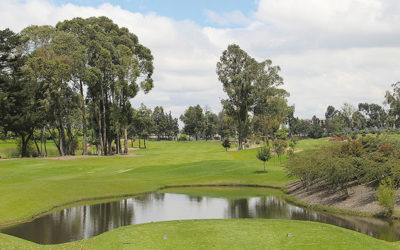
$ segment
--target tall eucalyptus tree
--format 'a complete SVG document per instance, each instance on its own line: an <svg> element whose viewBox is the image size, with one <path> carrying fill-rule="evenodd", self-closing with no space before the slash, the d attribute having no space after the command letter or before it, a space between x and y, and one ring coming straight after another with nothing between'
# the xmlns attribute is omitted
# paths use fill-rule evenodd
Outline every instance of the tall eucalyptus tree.
<svg viewBox="0 0 400 250"><path fill-rule="evenodd" d="M78 40L86 49L87 62L85 64L88 71L95 74L88 74L93 77L84 77L80 79L81 87L85 84L88 88L88 100L97 104L96 110L97 114L92 118L98 120L95 129L98 133L102 149L101 154L111 154L111 142L114 140L116 144L118 153L120 148L120 134L123 131L125 143L125 148L127 148L127 133L128 121L131 116L128 112L131 106L130 99L136 96L140 89L147 93L153 88L153 82L152 78L153 68L153 57L150 50L139 43L137 36L131 33L125 28L120 28L109 19L105 17L92 17L87 19L76 18L62 22L57 24L57 29L74 35Z"/></svg>
<svg viewBox="0 0 400 250"><path fill-rule="evenodd" d="M258 63L255 59L251 57L237 45L233 44L228 46L227 50L223 52L217 65L217 74L219 79L223 85L223 89L229 97L221 101L227 114L234 119L237 128L239 149L243 149L243 142L249 131L250 120L249 116L252 111L253 115L261 117L264 125L265 137L268 141L268 135L273 133L278 130L280 125L285 122L288 111L287 100L288 92L278 87L283 84L283 79L279 74L280 68L277 66L272 66L272 62L268 60Z"/></svg>

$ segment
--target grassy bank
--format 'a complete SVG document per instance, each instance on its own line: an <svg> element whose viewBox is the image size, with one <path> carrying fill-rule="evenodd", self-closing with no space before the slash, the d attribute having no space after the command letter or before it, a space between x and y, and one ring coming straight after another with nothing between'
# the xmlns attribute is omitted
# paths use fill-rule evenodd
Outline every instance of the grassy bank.
<svg viewBox="0 0 400 250"><path fill-rule="evenodd" d="M89 239L57 245L43 246L10 236L0 234L0 248L35 249L212 249L339 249L398 249L396 243L391 243L376 239L357 232L325 224L311 222L264 219L234 219L232 220L198 220L176 221L143 224L124 227L119 228Z"/></svg>

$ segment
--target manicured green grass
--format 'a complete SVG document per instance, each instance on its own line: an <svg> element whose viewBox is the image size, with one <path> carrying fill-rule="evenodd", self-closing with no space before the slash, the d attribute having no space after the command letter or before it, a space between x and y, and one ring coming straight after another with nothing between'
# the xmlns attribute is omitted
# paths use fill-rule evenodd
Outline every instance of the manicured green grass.
<svg viewBox="0 0 400 250"><path fill-rule="evenodd" d="M93 197L116 196L123 194L134 194L153 191L169 185L218 184L251 184L281 187L292 181L284 170L285 157L280 161L274 156L267 164L267 173L263 173L263 163L255 158L256 149L226 152L219 142L147 142L149 149L132 151L138 155L134 157L122 156L92 157L66 160L52 159L13 159L0 161L0 223L21 219L63 203ZM345 246L362 247L364 243L369 246L385 247L393 245L354 232L331 226L308 222L300 222L257 220L207 221L154 223L120 228L87 240L61 245L66 247L89 248L131 248L135 245L139 248L210 248L251 248L305 248L327 246L338 248ZM205 195L219 197L238 198L263 195L263 189L247 188L249 189L231 188L231 192L214 187L212 188L201 188L162 190L164 192L189 193L195 195ZM23 248L40 246L32 243L0 233L0 249L7 247ZM327 143L325 139L300 141L296 149L307 151L313 147ZM359 243L349 241L351 237L360 237ZM163 234L169 235L167 240L159 240ZM295 236L285 238L288 231ZM315 237L322 232L322 237Z"/></svg>
<svg viewBox="0 0 400 250"><path fill-rule="evenodd" d="M19 154L17 149L16 140L0 140L0 154L1 158L5 159L14 158L18 157ZM47 141L46 145L47 151L48 156L58 156L59 154L58 150L56 146L53 141ZM36 147L37 146L33 145L35 151L36 153ZM43 153L44 151L44 144L42 147ZM82 151L78 150L77 154ZM40 149L40 145L39 143L39 147Z"/></svg>
<svg viewBox="0 0 400 250"><path fill-rule="evenodd" d="M71 201L87 198L153 191L167 185L208 184L256 184L280 187L291 181L275 156L267 165L267 173L262 173L263 163L255 158L256 149L230 152L225 152L220 143L206 142L148 142L149 149L133 151L139 156L133 157L122 156L92 157L80 159L63 160L51 159L13 159L0 161L0 191L2 195L0 199L0 223L23 218L56 205Z"/></svg>
<svg viewBox="0 0 400 250"><path fill-rule="evenodd" d="M123 227L113 230L95 237L80 241L56 245L42 246L10 236L0 234L0 248L47 249L398 249L395 244L376 239L357 232L321 223L299 221L264 219L232 219L230 220L197 220L173 221L135 225Z"/></svg>

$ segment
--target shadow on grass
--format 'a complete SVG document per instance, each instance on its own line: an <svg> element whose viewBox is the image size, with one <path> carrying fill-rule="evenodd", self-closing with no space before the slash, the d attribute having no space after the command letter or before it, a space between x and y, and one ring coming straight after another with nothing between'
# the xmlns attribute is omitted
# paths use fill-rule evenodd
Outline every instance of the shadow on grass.
<svg viewBox="0 0 400 250"><path fill-rule="evenodd" d="M265 171L255 171L252 173L259 174L264 174L268 173L268 171L264 172Z"/></svg>

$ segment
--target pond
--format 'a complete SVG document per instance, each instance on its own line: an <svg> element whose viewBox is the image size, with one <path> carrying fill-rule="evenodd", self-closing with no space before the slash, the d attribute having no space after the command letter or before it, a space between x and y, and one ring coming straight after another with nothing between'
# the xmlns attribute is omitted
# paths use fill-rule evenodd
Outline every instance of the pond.
<svg viewBox="0 0 400 250"><path fill-rule="evenodd" d="M241 218L265 218L314 221L331 224L357 231L383 240L395 241L400 239L400 228L398 223L390 223L381 219L336 215L317 212L290 204L283 198L275 195L238 199L216 198L201 196L193 196L184 194L164 193L154 193L137 197L106 203L72 207L43 216L32 221L1 229L0 232L42 244L53 244L74 241L89 238L119 227L128 225L161 221L195 219L218 219Z"/></svg>

